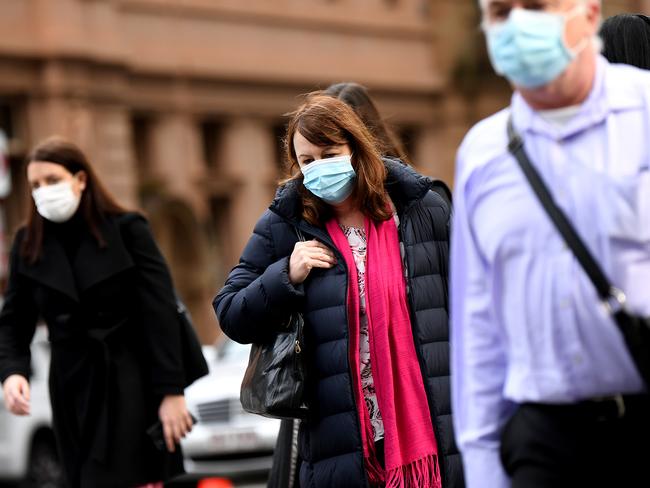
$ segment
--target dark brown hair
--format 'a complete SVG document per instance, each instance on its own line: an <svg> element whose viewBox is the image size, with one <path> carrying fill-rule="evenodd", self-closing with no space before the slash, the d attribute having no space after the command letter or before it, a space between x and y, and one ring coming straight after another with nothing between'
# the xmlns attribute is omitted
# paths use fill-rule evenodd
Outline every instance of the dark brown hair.
<svg viewBox="0 0 650 488"><path fill-rule="evenodd" d="M603 55L611 63L623 63L635 66L650 71L650 17L642 14L621 14L608 18L601 27L600 34L603 41Z"/></svg>
<svg viewBox="0 0 650 488"><path fill-rule="evenodd" d="M128 211L122 207L105 188L97 177L85 155L76 145L60 137L51 137L38 144L29 155L26 160L26 167L33 162L45 162L59 164L74 175L82 171L86 174L86 186L82 194L79 209L92 234L100 247L105 247L106 243L101 233L99 226L102 220L109 215L119 215ZM44 219L37 211L34 201L31 197L29 215L26 226L26 233L21 248L21 253L25 259L32 263L36 262L42 253L44 226Z"/></svg>
<svg viewBox="0 0 650 488"><path fill-rule="evenodd" d="M323 93L337 98L350 106L361 119L374 137L379 147L381 154L392 157L399 158L403 163L410 164L404 147L394 132L386 123L382 118L366 87L357 83L349 82L344 82L330 85Z"/></svg>
<svg viewBox="0 0 650 488"><path fill-rule="evenodd" d="M352 196L364 214L375 221L387 220L391 215L384 183L386 176L386 170L374 138L361 120L351 108L343 102L321 92L315 92L306 96L306 100L292 115L287 130L285 142L290 177L285 183L291 180L297 180L302 199L303 210L302 215L311 225L322 225L333 216L332 207L315 196L303 186L303 174L300 170L293 142L294 136L298 132L310 142L318 146L348 144L352 152L352 165L357 175Z"/></svg>

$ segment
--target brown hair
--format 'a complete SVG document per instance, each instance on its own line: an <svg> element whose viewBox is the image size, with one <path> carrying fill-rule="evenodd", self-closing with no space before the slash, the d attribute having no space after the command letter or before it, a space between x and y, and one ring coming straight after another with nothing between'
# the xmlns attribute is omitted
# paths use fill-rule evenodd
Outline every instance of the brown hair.
<svg viewBox="0 0 650 488"><path fill-rule="evenodd" d="M62 166L73 174L83 171L86 175L86 187L82 194L79 209L97 242L100 247L105 247L106 243L99 228L100 223L107 215L119 215L127 212L104 187L96 175L83 152L74 144L60 137L52 137L45 140L36 146L26 159L26 167L32 162L45 162L54 163ZM44 227L44 219L37 211L34 201L31 197L29 215L26 226L26 234L21 246L21 255L32 263L36 262L41 255L42 251Z"/></svg>
<svg viewBox="0 0 650 488"><path fill-rule="evenodd" d="M403 145L393 131L381 117L377 108L370 96L366 87L357 83L349 82L344 82L331 85L322 93L335 97L344 102L351 107L367 127L375 138L380 150L383 155L399 158L403 163L410 164Z"/></svg>
<svg viewBox="0 0 650 488"><path fill-rule="evenodd" d="M321 92L315 92L308 95L305 102L292 114L287 130L285 144L290 176L286 182L293 180L297 182L302 199L303 210L302 214L304 219L313 225L321 225L333 216L332 207L315 196L304 187L302 173L299 166L293 143L294 136L298 132L310 142L318 146L348 144L352 152L352 165L357 175L352 196L364 214L375 221L387 220L391 215L384 183L387 173L375 140L361 120L350 107L343 102Z"/></svg>

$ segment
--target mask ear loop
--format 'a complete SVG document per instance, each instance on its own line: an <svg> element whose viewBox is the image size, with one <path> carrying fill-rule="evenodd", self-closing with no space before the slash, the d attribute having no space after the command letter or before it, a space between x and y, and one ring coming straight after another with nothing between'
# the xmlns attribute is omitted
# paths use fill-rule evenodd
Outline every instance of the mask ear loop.
<svg viewBox="0 0 650 488"><path fill-rule="evenodd" d="M570 47L565 43L567 49L571 54L574 59L579 55L580 55L582 51L588 47L589 45L598 36L594 36L587 38L583 38L575 47ZM565 29L567 23L574 18L586 12L586 5L582 4L577 5L570 11L565 15Z"/></svg>

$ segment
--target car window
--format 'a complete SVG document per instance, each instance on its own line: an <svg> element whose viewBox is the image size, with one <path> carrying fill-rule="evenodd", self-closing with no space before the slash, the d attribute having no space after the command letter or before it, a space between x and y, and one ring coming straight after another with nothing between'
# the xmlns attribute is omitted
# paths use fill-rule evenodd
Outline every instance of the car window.
<svg viewBox="0 0 650 488"><path fill-rule="evenodd" d="M219 360L224 361L242 361L248 358L250 351L250 345L246 345L240 344L231 340L227 340L219 346L218 351L218 356Z"/></svg>

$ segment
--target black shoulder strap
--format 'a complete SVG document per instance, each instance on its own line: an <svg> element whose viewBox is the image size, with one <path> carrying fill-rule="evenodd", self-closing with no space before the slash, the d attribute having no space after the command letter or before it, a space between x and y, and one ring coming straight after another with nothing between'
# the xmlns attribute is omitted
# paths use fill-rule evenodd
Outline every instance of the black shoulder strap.
<svg viewBox="0 0 650 488"><path fill-rule="evenodd" d="M296 232L298 239L303 242L307 240L306 239L304 235L298 227L297 225L294 225L294 228Z"/></svg>
<svg viewBox="0 0 650 488"><path fill-rule="evenodd" d="M508 149L513 154L531 186L548 215L594 285L601 299L608 303L611 297L623 305L624 297L621 292L612 286L604 273L564 213L555 202L547 187L544 183L538 172L531 163L525 150L523 139L514 129L512 118L509 118L507 127L509 140Z"/></svg>

